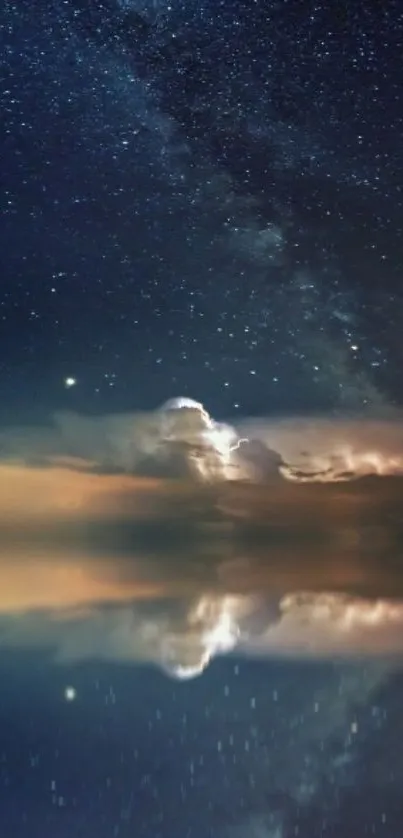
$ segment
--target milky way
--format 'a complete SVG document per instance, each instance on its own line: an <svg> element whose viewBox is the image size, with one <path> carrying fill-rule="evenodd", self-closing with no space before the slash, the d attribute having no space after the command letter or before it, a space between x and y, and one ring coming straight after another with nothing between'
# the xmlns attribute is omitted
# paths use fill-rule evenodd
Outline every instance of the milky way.
<svg viewBox="0 0 403 838"><path fill-rule="evenodd" d="M393 4L388 5L375 27L368 10L356 8L336 20L322 8L283 11L279 4L263 12L243 5L218 9L213 5L72 3L50 4L33 18L29 4L8 5L1 33L8 60L3 95L4 188L2 293L4 355L2 413L10 421L35 401L37 414L54 407L103 412L152 406L176 392L192 395L195 389L217 414L247 414L333 408L359 409L400 400L396 366L401 366L399 332L401 302L396 258L401 234L400 154L398 93L401 64L390 21ZM77 380L77 386L65 392L64 379ZM365 98L361 91L362 79L372 92ZM288 38L295 45L284 59Z"/></svg>

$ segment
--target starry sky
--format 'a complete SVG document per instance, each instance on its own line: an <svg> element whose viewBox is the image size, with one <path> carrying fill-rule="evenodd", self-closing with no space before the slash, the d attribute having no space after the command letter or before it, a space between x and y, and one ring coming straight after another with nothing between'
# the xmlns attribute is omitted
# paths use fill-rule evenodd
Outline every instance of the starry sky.
<svg viewBox="0 0 403 838"><path fill-rule="evenodd" d="M316 413L386 412L402 406L403 64L401 58L403 12L397 0L329 3L310 0L79 0L6 0L1 14L0 424L8 440L16 426L42 424L57 410L97 415L154 410L173 395L199 399L216 418L272 417ZM332 838L401 838L403 765L402 743L402 675L385 660L363 662L217 659L196 680L178 681L155 665L111 658L68 659L56 664L50 649L54 624L42 620L43 602L84 585L81 555L55 560L67 530L46 548L44 577L35 543L26 554L29 531L16 518L13 575L4 530L9 524L11 475L1 463L1 553L2 603L16 591L37 606L21 643L3 643L4 631L19 632L18 619L0 614L0 838ZM18 481L21 516L22 484L27 493L27 521L35 506L54 513L62 495L69 515L88 478L78 471L70 495L66 484L28 483L36 465ZM357 541L348 503L341 544L348 546L341 580L332 530L334 584L362 570L362 558L384 550L373 529L365 531L365 551ZM212 570L193 531L194 551L161 549L157 560L181 556L176 579L188 573L200 583ZM101 563L104 578L127 588L127 566L116 562L116 552ZM248 573L247 550L243 541L219 570ZM110 623L96 622L98 644L110 633L119 647L121 624L109 611ZM400 519L396 504L392 571L400 577ZM87 555L91 596L100 600L98 569ZM97 507L101 523L107 507Z"/></svg>
<svg viewBox="0 0 403 838"><path fill-rule="evenodd" d="M401 353L402 153L402 67L400 57L401 10L394 1L373 8L362 2L343 3L335 10L316 2L177 2L70 0L40 4L34 16L30 2L7 2L1 25L3 64L1 87L2 220L1 225L1 417L4 422L21 421L22 412L32 419L64 407L92 413L154 407L173 395L190 395L207 403L214 415L243 415L369 407L401 402Z"/></svg>

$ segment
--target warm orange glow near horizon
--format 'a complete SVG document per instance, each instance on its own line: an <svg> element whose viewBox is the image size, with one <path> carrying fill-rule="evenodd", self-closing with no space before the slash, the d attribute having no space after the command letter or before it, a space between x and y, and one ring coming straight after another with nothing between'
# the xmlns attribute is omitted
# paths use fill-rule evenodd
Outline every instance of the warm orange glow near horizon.
<svg viewBox="0 0 403 838"><path fill-rule="evenodd" d="M90 472L91 464L83 460L67 460L36 468L19 462L0 462L0 613L45 608L60 609L105 602L125 602L147 598L193 595L203 588L236 594L266 593L270 597L294 588L345 590L366 594L401 595L403 586L396 562L398 544L387 522L400 512L401 478L372 478L341 484L296 484L281 480L273 484L228 483L211 489L184 481ZM196 527L188 542L179 537L176 554L164 535L155 556L146 539L136 547L125 533L126 524L149 523L148 533L158 534L158 524L184 522ZM286 535L285 542L270 538L279 526ZM251 528L239 541L235 524ZM262 526L268 528L262 542L253 540ZM388 569L387 556L394 557Z"/></svg>
<svg viewBox="0 0 403 838"><path fill-rule="evenodd" d="M0 614L15 613L41 609L59 610L96 605L103 603L122 603L162 596L166 592L156 584L137 582L125 579L121 581L107 573L102 577L102 569L99 565L89 562L85 555L81 558L60 554L54 557L54 561L40 556L27 559L26 553L11 555L7 564L0 560ZM114 562L110 560L111 568Z"/></svg>
<svg viewBox="0 0 403 838"><path fill-rule="evenodd" d="M84 461L72 461L71 464L57 464L46 467L34 467L19 463L0 463L0 525L4 523L9 524L20 519L46 520L53 516L58 519L72 516L95 515L118 512L117 503L125 497L137 501L130 510L133 515L146 513L148 507L146 500L150 494L157 495L164 490L164 481L151 478L140 478L126 474L112 475L96 474L86 470L89 464Z"/></svg>
<svg viewBox="0 0 403 838"><path fill-rule="evenodd" d="M61 535L54 545L46 546L30 541L30 531L46 534L53 524L76 523L90 519L101 519L119 513L123 499L127 499L126 515L147 517L150 505L148 499L164 489L160 480L140 479L127 475L98 475L84 470L87 464L81 460L47 467L30 467L20 463L0 463L0 614L37 609L61 609L107 602L124 602L163 595L164 591L159 584L118 578L111 570L119 564L113 555L104 557L103 562L93 558L81 547L66 549Z"/></svg>

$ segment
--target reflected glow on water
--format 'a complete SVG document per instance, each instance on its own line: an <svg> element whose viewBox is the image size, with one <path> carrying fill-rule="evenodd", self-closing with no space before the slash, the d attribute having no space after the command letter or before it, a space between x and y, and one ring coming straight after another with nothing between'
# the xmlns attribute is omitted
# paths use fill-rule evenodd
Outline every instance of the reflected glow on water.
<svg viewBox="0 0 403 838"><path fill-rule="evenodd" d="M151 662L182 679L200 674L214 656L234 652L254 656L333 657L385 657L398 667L403 650L403 618L402 529L400 503L403 479L398 477L370 477L341 484L296 484L285 481L261 484L232 482L206 485L187 480L94 473L83 460L42 467L9 462L0 467L0 644L5 648L47 648L60 660L104 659Z"/></svg>

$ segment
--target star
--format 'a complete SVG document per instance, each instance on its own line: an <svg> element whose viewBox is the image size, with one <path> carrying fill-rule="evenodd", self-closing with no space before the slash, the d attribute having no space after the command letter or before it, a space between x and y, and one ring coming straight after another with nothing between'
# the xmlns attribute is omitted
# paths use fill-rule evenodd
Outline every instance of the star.
<svg viewBox="0 0 403 838"><path fill-rule="evenodd" d="M64 697L67 702L71 702L75 700L77 696L77 692L75 688L72 686L67 686L64 691Z"/></svg>
<svg viewBox="0 0 403 838"><path fill-rule="evenodd" d="M66 376L64 380L64 386L68 389L69 389L73 387L77 384L77 379L73 376Z"/></svg>

